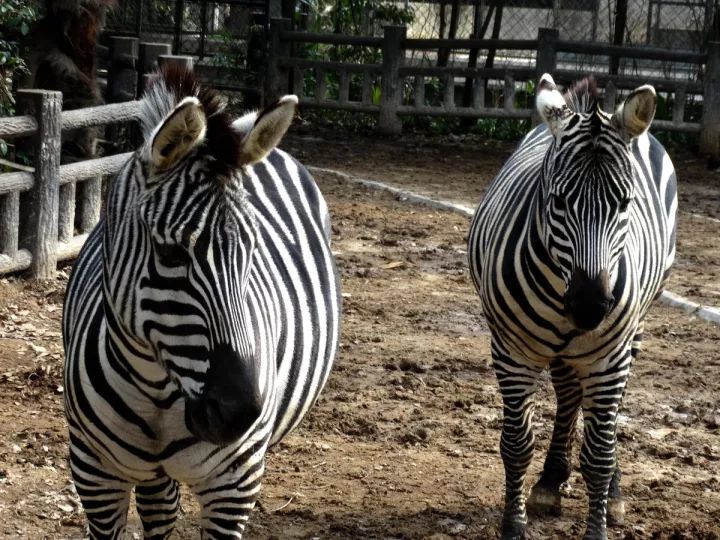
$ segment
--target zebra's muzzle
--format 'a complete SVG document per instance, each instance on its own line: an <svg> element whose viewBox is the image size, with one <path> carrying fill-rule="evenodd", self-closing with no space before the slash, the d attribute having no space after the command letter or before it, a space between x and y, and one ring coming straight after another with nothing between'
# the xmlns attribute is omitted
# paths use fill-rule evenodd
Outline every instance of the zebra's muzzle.
<svg viewBox="0 0 720 540"><path fill-rule="evenodd" d="M202 395L196 399L185 398L185 420L189 431L199 439L208 442L219 445L226 445L238 440L256 423L262 412L263 402L258 381L255 360L242 358L228 346L215 347L211 355L210 366Z"/></svg>
<svg viewBox="0 0 720 540"><path fill-rule="evenodd" d="M565 307L568 317L579 330L590 331L598 327L613 307L614 299L609 284L609 274L605 269L595 277L591 279L583 269L577 269L573 274L567 291L565 295Z"/></svg>

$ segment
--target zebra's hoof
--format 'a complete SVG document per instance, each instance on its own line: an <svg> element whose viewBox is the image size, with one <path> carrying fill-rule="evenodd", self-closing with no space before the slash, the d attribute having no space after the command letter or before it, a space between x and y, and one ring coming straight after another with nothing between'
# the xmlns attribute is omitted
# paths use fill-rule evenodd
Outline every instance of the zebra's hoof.
<svg viewBox="0 0 720 540"><path fill-rule="evenodd" d="M557 517L561 515L562 511L561 502L561 497L559 491L553 491L543 486L536 484L532 489L526 504L527 511L532 514L538 516L553 516Z"/></svg>
<svg viewBox="0 0 720 540"><path fill-rule="evenodd" d="M624 524L625 510L625 504L623 498L611 498L608 500L607 511L607 524L610 526L615 526Z"/></svg>
<svg viewBox="0 0 720 540"><path fill-rule="evenodd" d="M525 540L525 523L517 521L503 521L502 528L501 536L500 540Z"/></svg>

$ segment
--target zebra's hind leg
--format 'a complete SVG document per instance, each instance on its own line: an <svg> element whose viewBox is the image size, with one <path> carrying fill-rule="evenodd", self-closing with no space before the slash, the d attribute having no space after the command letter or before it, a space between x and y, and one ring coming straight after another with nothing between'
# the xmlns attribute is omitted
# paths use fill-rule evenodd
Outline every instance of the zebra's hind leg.
<svg viewBox="0 0 720 540"><path fill-rule="evenodd" d="M551 377L557 401L557 409L551 443L545 461L543 471L538 481L532 489L527 502L527 507L529 512L536 515L561 515L561 500L560 487L569 478L571 471L571 454L575 424L578 416L582 399L582 390L573 368L556 359L550 365Z"/></svg>
<svg viewBox="0 0 720 540"><path fill-rule="evenodd" d="M163 540L170 537L173 532L179 506L179 488L177 482L166 476L162 476L157 479L137 485L135 490L137 510L143 525L145 540Z"/></svg>
<svg viewBox="0 0 720 540"><path fill-rule="evenodd" d="M70 461L72 476L76 490L81 500L88 522L88 535L91 540L120 540L124 538L132 484L106 471L99 461L86 445L71 432Z"/></svg>
<svg viewBox="0 0 720 540"><path fill-rule="evenodd" d="M523 491L526 473L532 458L534 447L534 436L532 428L532 420L536 383L542 369L536 366L530 366L518 363L506 356L502 356L493 352L494 365L503 400L503 424L500 447L505 473L505 504L502 525L501 540L523 540L527 521L527 516Z"/></svg>

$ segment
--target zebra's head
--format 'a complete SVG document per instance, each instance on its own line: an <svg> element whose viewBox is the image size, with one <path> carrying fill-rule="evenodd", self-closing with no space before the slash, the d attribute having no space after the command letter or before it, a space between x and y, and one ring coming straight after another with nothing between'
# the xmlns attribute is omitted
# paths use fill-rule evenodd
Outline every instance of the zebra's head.
<svg viewBox="0 0 720 540"><path fill-rule="evenodd" d="M261 160L279 143L295 115L297 97L287 96L259 114L248 115L240 124L232 122L217 94L201 87L190 71L165 70L155 80L143 99L141 117L145 141L116 182L125 181L127 185L116 187L108 202L108 221L105 248L105 293L119 322L130 335L151 352L154 361L141 366L149 379L173 381L179 388L185 402L185 424L198 439L224 445L241 437L259 418L268 393L262 386L261 364L271 360L257 358L253 322L248 320L249 280L258 238L256 218L247 201L242 179L253 173L248 166Z"/></svg>
<svg viewBox="0 0 720 540"><path fill-rule="evenodd" d="M621 268L620 261L627 242L630 218L636 204L637 188L631 145L633 140L645 134L654 117L656 105L656 94L651 86L642 86L633 91L612 115L600 110L593 79L585 79L562 95L550 75L546 74L540 79L536 101L537 110L552 134L552 141L543 161L541 226L544 242L551 257L560 268L566 287L564 302L568 318L580 330L596 329L615 305L614 291Z"/></svg>

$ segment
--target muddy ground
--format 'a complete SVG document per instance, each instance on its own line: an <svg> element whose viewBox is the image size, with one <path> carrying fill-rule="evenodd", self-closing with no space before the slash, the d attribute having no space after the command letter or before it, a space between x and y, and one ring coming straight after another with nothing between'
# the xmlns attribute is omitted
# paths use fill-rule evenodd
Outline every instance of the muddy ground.
<svg viewBox="0 0 720 540"><path fill-rule="evenodd" d="M401 202L388 195L344 184L323 173L317 175L334 217L334 244L344 284L344 325L340 355L323 396L299 429L270 453L264 489L245 536L251 539L497 539L504 478L498 450L501 404L489 363L489 335L464 264L467 218ZM621 421L619 453L625 474L621 483L627 498L627 523L610 531L611 539L720 539L720 328L677 311L656 305L647 318L645 355L635 364ZM65 266L55 282L39 285L18 277L0 279L0 538L82 538L84 520L70 485L66 460L67 440L62 411L62 346L59 329L63 293L71 267ZM512 150L511 144L480 140L406 138L391 141L324 133L306 133L300 128L284 144L304 162L385 181L474 206L495 171ZM720 218L720 175L682 152L672 154L681 174L681 211L677 269L669 289L704 303L720 305L720 223L693 215ZM577 469L567 484L564 517L530 521L529 539L580 538L587 504L582 480ZM537 476L551 431L554 399L545 380L535 418L538 443L530 478ZM186 495L177 538L198 538L197 505ZM131 537L141 538L136 516L131 516Z"/></svg>

